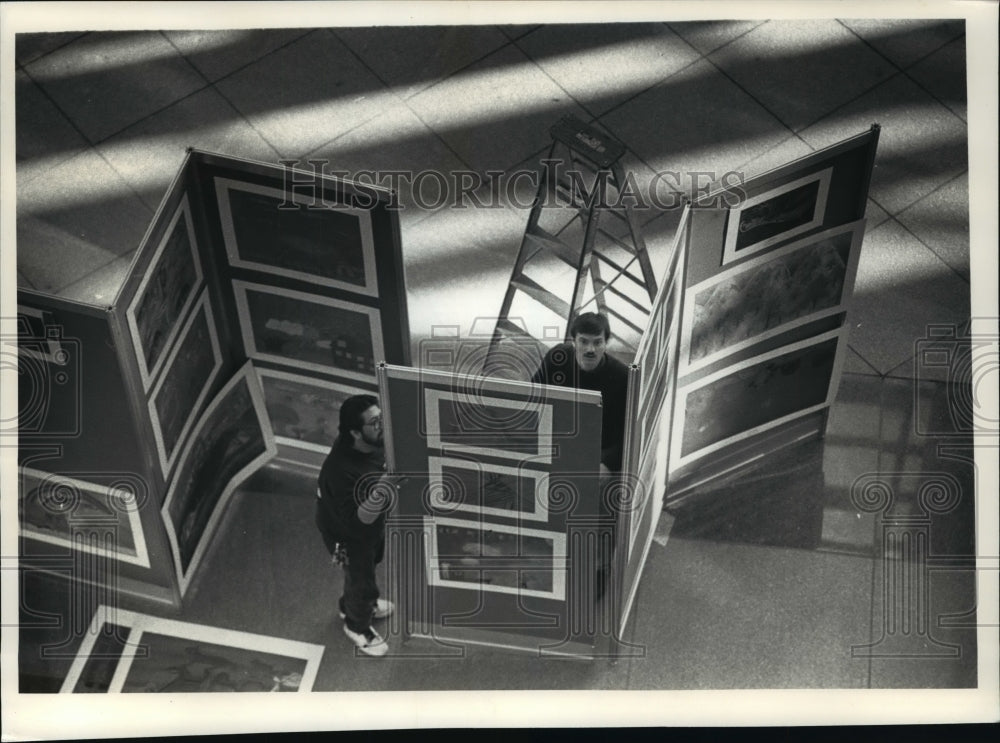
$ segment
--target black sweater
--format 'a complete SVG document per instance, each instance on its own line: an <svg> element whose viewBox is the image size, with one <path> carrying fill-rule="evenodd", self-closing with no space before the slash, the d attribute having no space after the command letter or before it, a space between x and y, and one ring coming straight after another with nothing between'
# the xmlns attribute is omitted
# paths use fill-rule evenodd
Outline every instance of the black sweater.
<svg viewBox="0 0 1000 743"><path fill-rule="evenodd" d="M596 391L602 393L602 463L612 471L621 471L622 463L628 377L628 370L625 364L607 354L597 368L589 372L581 369L575 361L575 349L571 343L562 343L550 349L544 358L541 365L532 378L532 382Z"/></svg>

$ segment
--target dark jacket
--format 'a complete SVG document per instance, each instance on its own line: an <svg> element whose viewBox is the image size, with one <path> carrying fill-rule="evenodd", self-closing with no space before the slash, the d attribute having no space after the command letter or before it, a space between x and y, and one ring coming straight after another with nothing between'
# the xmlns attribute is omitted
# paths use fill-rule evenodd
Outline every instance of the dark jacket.
<svg viewBox="0 0 1000 743"><path fill-rule="evenodd" d="M318 495L316 521L329 550L333 551L332 542L348 543L354 541L369 543L377 542L383 537L385 516L383 512L372 524L365 524L357 517L357 509L384 472L384 456L381 452L363 453L354 448L352 444L338 438L323 464L318 481Z"/></svg>

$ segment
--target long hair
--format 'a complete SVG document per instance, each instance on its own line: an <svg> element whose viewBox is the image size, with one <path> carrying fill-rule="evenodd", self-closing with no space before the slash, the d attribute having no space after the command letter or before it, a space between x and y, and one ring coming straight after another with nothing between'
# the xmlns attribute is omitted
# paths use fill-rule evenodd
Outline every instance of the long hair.
<svg viewBox="0 0 1000 743"><path fill-rule="evenodd" d="M364 424L363 415L370 407L378 404L378 400L375 396L366 394L352 396L342 403L339 413L339 435L335 444L350 447L354 446L354 440L350 433L353 430L361 430Z"/></svg>

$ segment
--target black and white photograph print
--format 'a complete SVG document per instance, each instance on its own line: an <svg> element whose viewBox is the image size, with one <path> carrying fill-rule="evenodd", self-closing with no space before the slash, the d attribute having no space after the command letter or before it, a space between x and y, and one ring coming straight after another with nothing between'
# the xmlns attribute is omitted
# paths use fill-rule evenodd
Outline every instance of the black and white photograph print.
<svg viewBox="0 0 1000 743"><path fill-rule="evenodd" d="M210 692L309 692L312 688L325 649L321 645L164 618L105 605L99 605L61 689L62 693L151 693L174 694Z"/></svg>
<svg viewBox="0 0 1000 743"><path fill-rule="evenodd" d="M181 454L161 511L175 560L182 593L190 583L201 557L206 551L229 499L238 485L275 455L276 450L257 376L248 362L215 397L198 421Z"/></svg>
<svg viewBox="0 0 1000 743"><path fill-rule="evenodd" d="M723 256L723 266L822 225L829 191L832 168L827 169L799 178L747 199L729 213Z"/></svg>
<svg viewBox="0 0 1000 743"><path fill-rule="evenodd" d="M685 296L684 324L680 374L688 373L748 346L811 321L846 310L845 297L851 297L864 231L864 220L852 224L827 230L738 265L689 288Z"/></svg>
<svg viewBox="0 0 1000 743"><path fill-rule="evenodd" d="M150 419L164 480L168 480L179 450L211 388L217 378L223 364L211 301L206 290L185 323L178 341L171 351L161 375L150 393L148 404Z"/></svg>
<svg viewBox="0 0 1000 743"><path fill-rule="evenodd" d="M428 576L431 586L545 598L562 601L566 596L566 534L493 523L485 523L438 517L427 522L430 533Z"/></svg>
<svg viewBox="0 0 1000 743"><path fill-rule="evenodd" d="M136 351L136 359L144 385L148 389L163 363L165 354L179 332L180 323L195 300L202 281L202 270L192 223L188 197L185 195L175 212L126 313L126 317Z"/></svg>
<svg viewBox="0 0 1000 743"><path fill-rule="evenodd" d="M374 393L370 390L321 379L257 366L256 370L261 382L268 416L277 443L320 453L327 453L338 435L339 411L342 404L350 396Z"/></svg>
<svg viewBox="0 0 1000 743"><path fill-rule="evenodd" d="M489 456L518 461L551 462L553 443L553 405L535 400L521 400L470 393L462 390L445 390L428 387L424 391L423 423L428 448Z"/></svg>
<svg viewBox="0 0 1000 743"><path fill-rule="evenodd" d="M831 402L830 393L835 388L846 347L841 329L780 348L720 370L679 390L672 437L671 469L678 468L755 434L828 406Z"/></svg>
<svg viewBox="0 0 1000 743"><path fill-rule="evenodd" d="M46 472L23 465L19 470L18 512L21 536L41 542L108 557L132 565L149 569L150 560L139 511L148 500L148 493L143 483L134 475L96 472L64 474Z"/></svg>
<svg viewBox="0 0 1000 743"><path fill-rule="evenodd" d="M378 295L374 247L369 210L324 201L319 194L291 193L261 185L216 177L215 186L226 249L231 265L261 271L373 297Z"/></svg>
<svg viewBox="0 0 1000 743"><path fill-rule="evenodd" d="M428 460L428 488L431 505L444 514L451 512L463 512L477 515L486 519L498 517L527 522L548 522L548 472L522 466L518 467L482 462L469 458L430 456Z"/></svg>
<svg viewBox="0 0 1000 743"><path fill-rule="evenodd" d="M368 306L286 289L236 280L233 284L245 348L250 358L317 372L332 374L356 381L375 382L375 365L385 358L378 310Z"/></svg>

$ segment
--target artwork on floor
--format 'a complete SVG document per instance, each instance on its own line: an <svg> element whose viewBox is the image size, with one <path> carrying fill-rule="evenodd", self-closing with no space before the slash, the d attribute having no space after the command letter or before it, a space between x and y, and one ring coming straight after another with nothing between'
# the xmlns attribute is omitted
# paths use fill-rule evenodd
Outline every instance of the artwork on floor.
<svg viewBox="0 0 1000 743"><path fill-rule="evenodd" d="M144 389L148 390L163 364L167 351L179 332L180 324L195 300L203 278L188 200L185 195L177 208L126 312L126 319L136 353L136 358Z"/></svg>
<svg viewBox="0 0 1000 743"><path fill-rule="evenodd" d="M427 387L424 391L423 430L427 436L427 447L475 455L486 455L519 461L552 462L552 405L531 400L515 400L456 390L442 390Z"/></svg>
<svg viewBox="0 0 1000 743"><path fill-rule="evenodd" d="M277 443L320 453L328 453L338 434L339 411L342 404L347 398L361 394L375 395L374 391L282 371L257 367L269 419Z"/></svg>
<svg viewBox="0 0 1000 743"><path fill-rule="evenodd" d="M471 521L438 517L426 520L426 527L429 531L428 575L433 586L485 591L564 600L566 588L566 534L493 523L483 524Z"/></svg>
<svg viewBox="0 0 1000 743"><path fill-rule="evenodd" d="M321 645L157 617L100 604L96 611L60 691L68 693L311 692L324 650Z"/></svg>
<svg viewBox="0 0 1000 743"><path fill-rule="evenodd" d="M375 365L385 359L378 309L321 296L236 280L233 284L242 334L247 355L251 358L326 373L335 373L348 378L368 382L375 382Z"/></svg>
<svg viewBox="0 0 1000 743"><path fill-rule="evenodd" d="M276 448L268 420L262 392L251 362L247 362L215 397L200 418L183 450L162 508L162 513L174 557L182 593L187 587L211 539L229 499L239 484L276 454Z"/></svg>
<svg viewBox="0 0 1000 743"><path fill-rule="evenodd" d="M215 185L224 240L230 264L373 297L378 296L374 246L369 210L325 201L316 193L289 193L275 188L217 177Z"/></svg>
<svg viewBox="0 0 1000 743"><path fill-rule="evenodd" d="M672 439L679 444L672 447L671 469L678 468L725 447L831 404L831 394L836 388L845 343L839 343L844 332L842 328L752 358L707 376L679 390Z"/></svg>
<svg viewBox="0 0 1000 743"><path fill-rule="evenodd" d="M811 236L738 265L689 288L686 296L680 374L693 371L736 351L801 325L845 310L844 299L851 296L864 229L864 220Z"/></svg>
<svg viewBox="0 0 1000 743"><path fill-rule="evenodd" d="M745 258L759 251L823 225L832 169L827 168L784 184L747 199L729 213L722 261L723 265Z"/></svg>
<svg viewBox="0 0 1000 743"><path fill-rule="evenodd" d="M27 467L20 467L18 510L21 536L45 543L110 557L124 563L149 568L150 562L139 512L142 505L148 501L148 490L141 478L131 474L85 473L53 474Z"/></svg>
<svg viewBox="0 0 1000 743"><path fill-rule="evenodd" d="M164 479L168 479L181 445L218 376L223 364L211 303L205 290L182 329L180 337L167 358L163 373L157 381L150 395L148 407L159 460Z"/></svg>
<svg viewBox="0 0 1000 743"><path fill-rule="evenodd" d="M548 518L548 473L523 467L513 467L450 457L430 456L428 460L429 481L428 485L429 503L438 513L462 511L479 515L497 516L546 522Z"/></svg>

